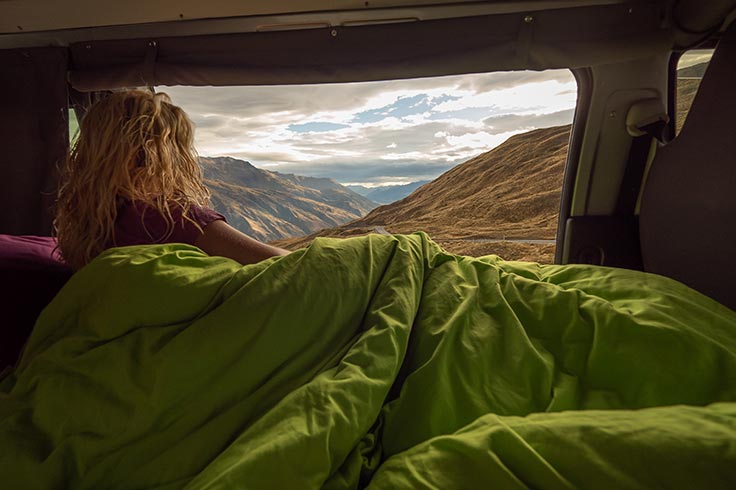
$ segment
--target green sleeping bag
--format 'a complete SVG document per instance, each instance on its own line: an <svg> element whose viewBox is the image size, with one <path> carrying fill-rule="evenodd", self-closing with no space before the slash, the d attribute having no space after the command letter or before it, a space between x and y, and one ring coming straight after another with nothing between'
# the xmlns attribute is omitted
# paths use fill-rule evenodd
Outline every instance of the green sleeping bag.
<svg viewBox="0 0 736 490"><path fill-rule="evenodd" d="M736 484L736 313L673 280L644 273L589 266L550 266L504 261L495 256L472 258L447 254L423 234L316 240L309 248L246 267L181 244L110 249L74 276L40 317L18 366L0 381L0 487L11 489L221 489L284 489L669 488L734 488Z"/></svg>

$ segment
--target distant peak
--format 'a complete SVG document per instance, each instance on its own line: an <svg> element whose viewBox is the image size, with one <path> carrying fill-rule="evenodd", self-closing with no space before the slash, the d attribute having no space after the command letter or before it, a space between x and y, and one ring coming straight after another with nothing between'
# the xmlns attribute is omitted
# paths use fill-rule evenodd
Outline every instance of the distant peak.
<svg viewBox="0 0 736 490"><path fill-rule="evenodd" d="M229 156L200 156L200 161L211 161L218 164L223 164L232 165L234 164L250 166L256 168L248 161L236 158Z"/></svg>

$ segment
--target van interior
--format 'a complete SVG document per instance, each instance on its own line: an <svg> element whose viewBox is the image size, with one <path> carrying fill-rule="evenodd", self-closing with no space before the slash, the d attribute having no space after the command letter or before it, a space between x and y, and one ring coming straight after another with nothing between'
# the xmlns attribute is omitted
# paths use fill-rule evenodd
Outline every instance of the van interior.
<svg viewBox="0 0 736 490"><path fill-rule="evenodd" d="M570 69L578 83L578 95L564 175L553 266L502 265L497 289L525 296L517 301L539 309L509 312L506 321L522 325L564 294L548 292L553 284L576 297L539 325L565 325L554 342L538 331L524 333L529 355L508 344L492 349L495 334L452 335L433 323L434 334L412 340L413 332L383 344L365 333L380 323L383 309L346 313L354 344L326 327L324 336L342 347L321 351L310 361L298 357L320 343L315 336L272 366L256 348L269 334L242 340L243 351L270 368L254 369L247 396L223 395L214 408L206 408L207 388L228 391L215 379L237 366L234 356L212 373L191 371L200 398L178 386L169 399L207 413L176 434L189 415L157 400L168 388L136 381L135 363L148 366L147 376L164 378L169 366L149 350L150 359L132 349L114 360L122 372L109 375L139 398L124 399L101 381L87 388L110 395L102 402L71 382L71 374L105 370L93 349L127 336L120 333L82 345L103 309L125 315L148 295L167 301L169 291L157 279L145 284L92 267L76 272L18 254L1 257L9 318L2 331L1 367L7 365L0 401L0 473L24 488L78 487L157 488L469 488L487 487L731 488L736 479L736 146L736 90L736 0L438 0L230 1L28 2L0 1L0 139L4 148L0 169L0 248L8 237L51 237L60 165L69 150L69 113L81 119L89 106L112 91L136 87L331 84L521 70ZM686 120L677 122L677 62L693 49L715 49ZM545 402L523 408L516 401L478 408L484 396L494 400L513 374L547 379ZM433 283L405 263L385 266L380 273L404 285ZM375 382L332 393L341 375L370 379L381 366L392 373L383 392ZM417 238L398 238L398 249L422 250L425 267L438 269L448 261ZM486 360L517 356L499 386L486 379ZM445 299L423 299L402 324L418 329L419 318L442 309ZM439 356L445 343L483 343L479 364L468 364L476 354ZM365 278L390 317L396 303L412 301ZM182 325L205 314L192 311L175 320L140 317L137 325ZM209 341L200 339L179 354L207 364ZM609 323L637 338L642 350L634 356L623 333L606 334ZM333 316L296 308L318 326L332 325ZM346 261L382 257L378 239L368 255L340 253ZM374 356L406 343L394 366ZM463 299L470 280L458 272L453 297ZM329 305L329 300L304 283L304 298ZM267 321L280 315L278 307L254 303ZM62 316L59 291L79 303ZM228 285L202 299L180 300L216 304ZM240 274L252 283L265 266L255 266ZM656 329L628 332L654 317ZM531 401L543 395L531 388L517 396ZM315 244L305 254L329 253L327 245ZM506 276L523 277L506 291L502 283ZM659 337L666 329L686 331L681 337ZM110 294L92 292L116 278ZM294 374L278 371L293 360L299 367ZM501 321L497 315L485 323L495 333ZM92 423L91 429L70 414L76 410ZM399 331L401 314L384 327ZM336 323L342 313L341 304L330 308ZM458 378L448 373L463 366L470 370ZM576 341L590 348L575 358ZM57 398L34 391L47 385ZM222 262L212 262L210 271L228 269ZM552 371L536 371L536 365L557 365ZM154 260L141 251L136 263ZM113 306L102 299L114 297L123 302ZM596 325L591 338L582 325ZM340 294L353 295L347 281ZM615 295L603 286L618 283ZM480 317L466 317L465 329ZM592 355L606 351L595 366ZM350 424L363 428L345 435ZM368 364L357 376L350 369ZM63 334L79 342L65 345ZM626 391L614 377L626 378ZM343 394L354 402L340 406ZM637 303L615 303L625 296ZM596 378L596 391L585 387Z"/></svg>

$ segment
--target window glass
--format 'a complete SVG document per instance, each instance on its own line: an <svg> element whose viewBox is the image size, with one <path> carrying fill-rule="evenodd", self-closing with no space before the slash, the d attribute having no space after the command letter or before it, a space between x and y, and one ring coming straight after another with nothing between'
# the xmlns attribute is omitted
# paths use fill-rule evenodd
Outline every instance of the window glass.
<svg viewBox="0 0 736 490"><path fill-rule="evenodd" d="M69 107L68 112L68 119L69 135L69 139L70 145L73 143L76 137L79 130L78 120L77 119L75 110Z"/></svg>
<svg viewBox="0 0 736 490"><path fill-rule="evenodd" d="M567 69L542 72L510 72L364 83L257 87L157 87L188 113L196 127L196 143L214 209L224 214L232 225L255 238L293 250L306 245L317 235L345 237L368 233L410 233L423 230L450 252L468 255L498 254L504 258L553 263L559 203L570 128L577 95L575 79Z"/></svg>
<svg viewBox="0 0 736 490"><path fill-rule="evenodd" d="M713 50L692 50L685 53L679 58L677 69L676 104L676 112L675 119L676 133L678 135L686 118L704 73L713 54Z"/></svg>

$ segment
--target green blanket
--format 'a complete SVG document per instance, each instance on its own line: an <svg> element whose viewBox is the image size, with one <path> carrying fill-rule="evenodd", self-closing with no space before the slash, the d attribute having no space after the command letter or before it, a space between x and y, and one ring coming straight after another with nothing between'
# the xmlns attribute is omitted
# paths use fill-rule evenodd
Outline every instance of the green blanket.
<svg viewBox="0 0 736 490"><path fill-rule="evenodd" d="M0 383L0 486L10 489L101 488L395 489L558 488L732 488L736 479L736 313L672 280L648 274L587 266L550 266L504 261L493 255L479 259L449 255L423 235L316 240L308 249L246 267L181 244L111 249L76 274L42 314L18 366Z"/></svg>

